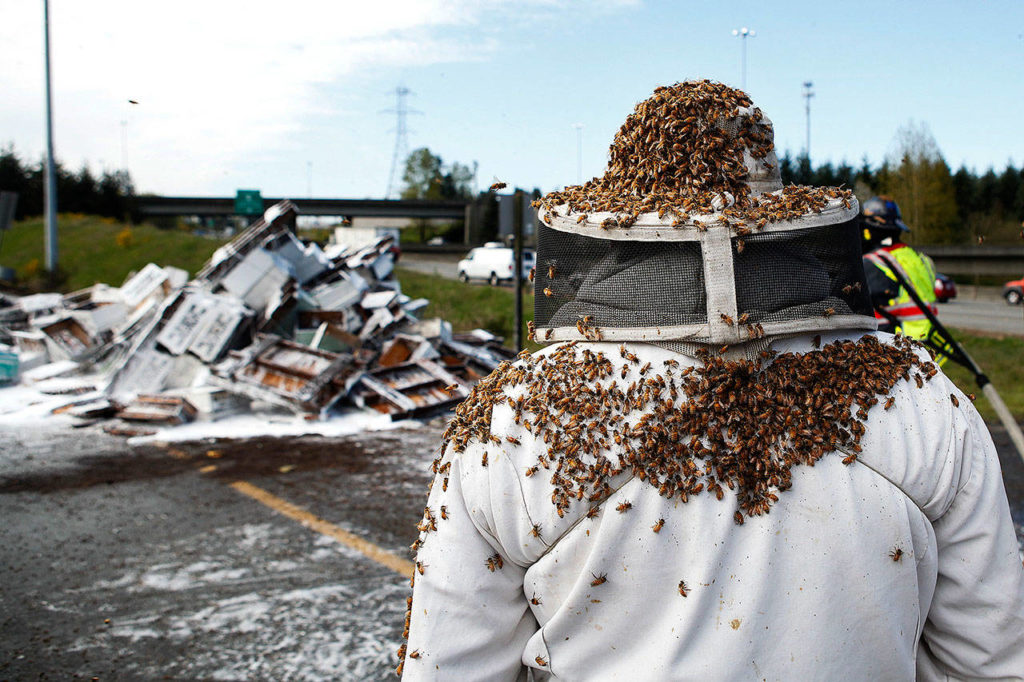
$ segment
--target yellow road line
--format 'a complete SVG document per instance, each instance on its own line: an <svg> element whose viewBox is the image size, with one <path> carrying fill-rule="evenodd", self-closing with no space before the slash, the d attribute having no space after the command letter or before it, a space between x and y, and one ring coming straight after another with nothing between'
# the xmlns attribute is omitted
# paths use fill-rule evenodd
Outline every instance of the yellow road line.
<svg viewBox="0 0 1024 682"><path fill-rule="evenodd" d="M244 481L236 481L228 484L237 491L294 520L314 531L330 537L359 552L368 558L406 577L410 577L415 569L413 563L401 558L362 538L342 529L291 503L263 489Z"/></svg>

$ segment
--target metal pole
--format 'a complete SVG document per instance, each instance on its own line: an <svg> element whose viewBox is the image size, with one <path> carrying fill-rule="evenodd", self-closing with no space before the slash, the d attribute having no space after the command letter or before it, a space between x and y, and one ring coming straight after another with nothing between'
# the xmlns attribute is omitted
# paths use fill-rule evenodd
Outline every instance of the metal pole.
<svg viewBox="0 0 1024 682"><path fill-rule="evenodd" d="M583 123L576 123L572 125L577 130L577 183L582 185L582 135Z"/></svg>
<svg viewBox="0 0 1024 682"><path fill-rule="evenodd" d="M742 36L742 69L741 88L745 93L746 89L746 74L747 70L746 61L746 41L747 35L745 32Z"/></svg>
<svg viewBox="0 0 1024 682"><path fill-rule="evenodd" d="M523 350L523 320L522 297L522 278L523 256L522 252L523 232L523 219L524 215L523 206L524 197L522 190L516 189L513 193L513 205L514 263L515 313L515 345L517 352Z"/></svg>
<svg viewBox="0 0 1024 682"><path fill-rule="evenodd" d="M741 56L741 89L746 92L746 73L747 69L746 46L746 38L756 36L756 32L746 27L741 28L732 30L732 35L742 38Z"/></svg>
<svg viewBox="0 0 1024 682"><path fill-rule="evenodd" d="M46 269L51 272L55 271L58 261L57 228L57 197L56 174L53 149L52 101L51 82L49 20L48 0L44 0L44 40L45 62L46 118L47 153L44 185L45 207L45 261Z"/></svg>
<svg viewBox="0 0 1024 682"><path fill-rule="evenodd" d="M806 102L805 106L806 114L806 156L810 162L811 146L810 147L811 134L810 101L814 94L812 90L813 83L809 81L803 83L804 89L804 95Z"/></svg>

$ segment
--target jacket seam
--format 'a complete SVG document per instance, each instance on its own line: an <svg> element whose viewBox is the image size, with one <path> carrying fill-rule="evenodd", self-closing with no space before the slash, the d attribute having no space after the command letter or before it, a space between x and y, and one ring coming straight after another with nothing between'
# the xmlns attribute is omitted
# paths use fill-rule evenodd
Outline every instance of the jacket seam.
<svg viewBox="0 0 1024 682"><path fill-rule="evenodd" d="M565 537L587 518L586 513L580 516L547 547L543 553L537 557L536 561L540 561L543 558ZM635 474L631 474L622 484L617 487L609 494L591 507L601 507L604 503L635 478Z"/></svg>

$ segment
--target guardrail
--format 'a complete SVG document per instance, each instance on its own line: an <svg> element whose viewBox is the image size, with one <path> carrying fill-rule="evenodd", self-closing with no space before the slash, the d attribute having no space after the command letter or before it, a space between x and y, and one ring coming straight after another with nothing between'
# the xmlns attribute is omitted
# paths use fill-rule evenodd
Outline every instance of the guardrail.
<svg viewBox="0 0 1024 682"><path fill-rule="evenodd" d="M952 245L914 247L932 258L938 271L951 276L995 276L1015 279L1024 276L1024 247L1012 246L998 246L978 245L974 246Z"/></svg>

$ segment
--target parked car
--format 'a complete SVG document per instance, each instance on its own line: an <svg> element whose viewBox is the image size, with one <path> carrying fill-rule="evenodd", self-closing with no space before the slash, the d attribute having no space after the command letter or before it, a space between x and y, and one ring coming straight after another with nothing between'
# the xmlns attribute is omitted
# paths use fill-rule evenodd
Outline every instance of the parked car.
<svg viewBox="0 0 1024 682"><path fill-rule="evenodd" d="M515 254L513 249L504 246L499 242L488 242L485 246L472 249L464 260L459 261L457 268L459 279L465 282L475 279L481 279L486 280L493 286L502 281L510 281L514 279L514 272ZM534 266L535 256L533 251L529 249L523 249L523 279L528 278L529 272Z"/></svg>
<svg viewBox="0 0 1024 682"><path fill-rule="evenodd" d="M949 277L941 273L937 273L934 285L934 293L939 303L943 303L947 302L951 299L956 297L957 291L954 281Z"/></svg>
<svg viewBox="0 0 1024 682"><path fill-rule="evenodd" d="M1008 304L1013 305L1021 304L1024 299L1024 278L1012 281L1004 283L1002 295Z"/></svg>

